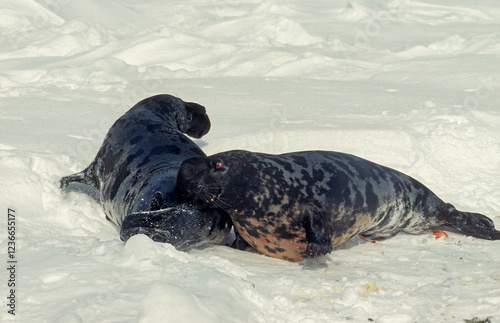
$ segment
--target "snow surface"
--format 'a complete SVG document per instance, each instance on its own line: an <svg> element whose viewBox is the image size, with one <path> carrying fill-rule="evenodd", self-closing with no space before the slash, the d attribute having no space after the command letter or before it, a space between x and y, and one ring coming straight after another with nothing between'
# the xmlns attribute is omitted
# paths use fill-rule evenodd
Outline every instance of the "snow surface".
<svg viewBox="0 0 500 323"><path fill-rule="evenodd" d="M118 229L106 221L101 206L89 197L75 193L63 195L58 186L59 178L85 168L93 159L110 125L136 102L152 94L167 93L205 105L212 120L212 131L197 142L208 154L238 148L275 153L311 149L335 150L351 153L397 169L415 177L457 208L486 214L500 227L500 3L496 0L390 1L208 0L186 1L134 0L0 0L0 162L1 196L0 247L3 266L7 266L7 209L17 211L17 305L15 318L7 313L7 270L1 274L0 321L15 319L20 322L450 322L479 321L500 322L500 242L479 240L451 232L448 238L436 239L431 233L415 236L404 234L373 244L354 238L330 255L295 264L220 246L180 253L168 244L155 243L145 236L135 236L126 243L119 241Z"/></svg>

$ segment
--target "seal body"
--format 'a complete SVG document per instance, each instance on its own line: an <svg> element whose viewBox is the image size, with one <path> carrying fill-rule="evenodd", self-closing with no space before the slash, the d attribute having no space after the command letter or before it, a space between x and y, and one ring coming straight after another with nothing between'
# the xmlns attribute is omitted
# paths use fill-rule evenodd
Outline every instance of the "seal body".
<svg viewBox="0 0 500 323"><path fill-rule="evenodd" d="M114 123L107 134L101 147L92 163L82 172L62 178L61 187L67 187L79 183L87 186L83 191L90 192L94 191L102 204L108 219L121 227L120 237L124 240L137 233L146 234L156 241L168 242L181 249L208 242L221 243L229 233L231 226L230 218L222 211L213 209L203 211L189 203L180 201L174 191L174 182L179 167L183 160L194 157L205 156L201 149L184 134L199 138L206 134L210 128L210 121L203 106L168 95L158 95L143 100L134 106Z"/></svg>
<svg viewBox="0 0 500 323"><path fill-rule="evenodd" d="M178 193L194 200L201 207L208 205L222 209L230 215L236 230L250 245L265 255L288 260L297 260L329 253L336 246L356 235L360 235L372 239L388 238L402 231L411 234L419 234L442 225L448 225L457 228L466 234L481 238L495 240L500 238L500 232L495 230L492 220L481 214L461 212L444 202L420 182L400 172L352 155L337 152L317 151L299 152L275 155L236 150L205 157L197 157L186 160L181 165L176 181L176 189Z"/></svg>

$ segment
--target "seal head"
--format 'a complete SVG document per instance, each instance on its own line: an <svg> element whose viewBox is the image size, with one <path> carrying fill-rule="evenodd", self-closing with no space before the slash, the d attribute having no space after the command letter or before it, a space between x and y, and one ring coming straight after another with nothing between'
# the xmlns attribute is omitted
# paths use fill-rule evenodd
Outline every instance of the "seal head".
<svg viewBox="0 0 500 323"><path fill-rule="evenodd" d="M209 118L204 107L196 103L190 102L184 102L184 104L186 113L185 117L182 113L178 119L178 126L180 131L194 138L200 138L207 134L211 127L211 123Z"/></svg>

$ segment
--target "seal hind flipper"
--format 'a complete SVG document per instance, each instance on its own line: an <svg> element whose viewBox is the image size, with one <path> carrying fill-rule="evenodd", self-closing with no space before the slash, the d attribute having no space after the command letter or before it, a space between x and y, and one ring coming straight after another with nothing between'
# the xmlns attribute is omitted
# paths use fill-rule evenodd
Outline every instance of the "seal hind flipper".
<svg viewBox="0 0 500 323"><path fill-rule="evenodd" d="M60 179L60 188L66 192L70 192L70 191L83 193L89 196L99 202L99 181L94 178L92 168L92 164L81 172L66 176Z"/></svg>
<svg viewBox="0 0 500 323"><path fill-rule="evenodd" d="M456 210L451 204L446 204L445 217L448 219L446 224L457 229L467 235L488 240L500 240L500 231L495 229L493 221L489 218L482 214L476 213L464 212Z"/></svg>
<svg viewBox="0 0 500 323"><path fill-rule="evenodd" d="M80 172L70 175L61 178L60 183L60 188L64 188L73 183L79 183L91 186L97 190L101 189L100 188L99 182L94 175L93 164L90 164L87 168Z"/></svg>
<svg viewBox="0 0 500 323"><path fill-rule="evenodd" d="M72 183L78 183L87 184L84 172L83 171L78 173L77 173L63 177L60 180L60 188L64 188L66 187Z"/></svg>

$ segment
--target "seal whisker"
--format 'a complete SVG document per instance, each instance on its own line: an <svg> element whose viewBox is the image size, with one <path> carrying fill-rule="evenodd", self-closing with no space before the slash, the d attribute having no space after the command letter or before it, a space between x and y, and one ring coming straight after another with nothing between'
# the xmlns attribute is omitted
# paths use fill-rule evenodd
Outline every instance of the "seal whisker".
<svg viewBox="0 0 500 323"><path fill-rule="evenodd" d="M213 203L214 205L224 210L232 207L231 206L231 205L219 197L215 199Z"/></svg>

